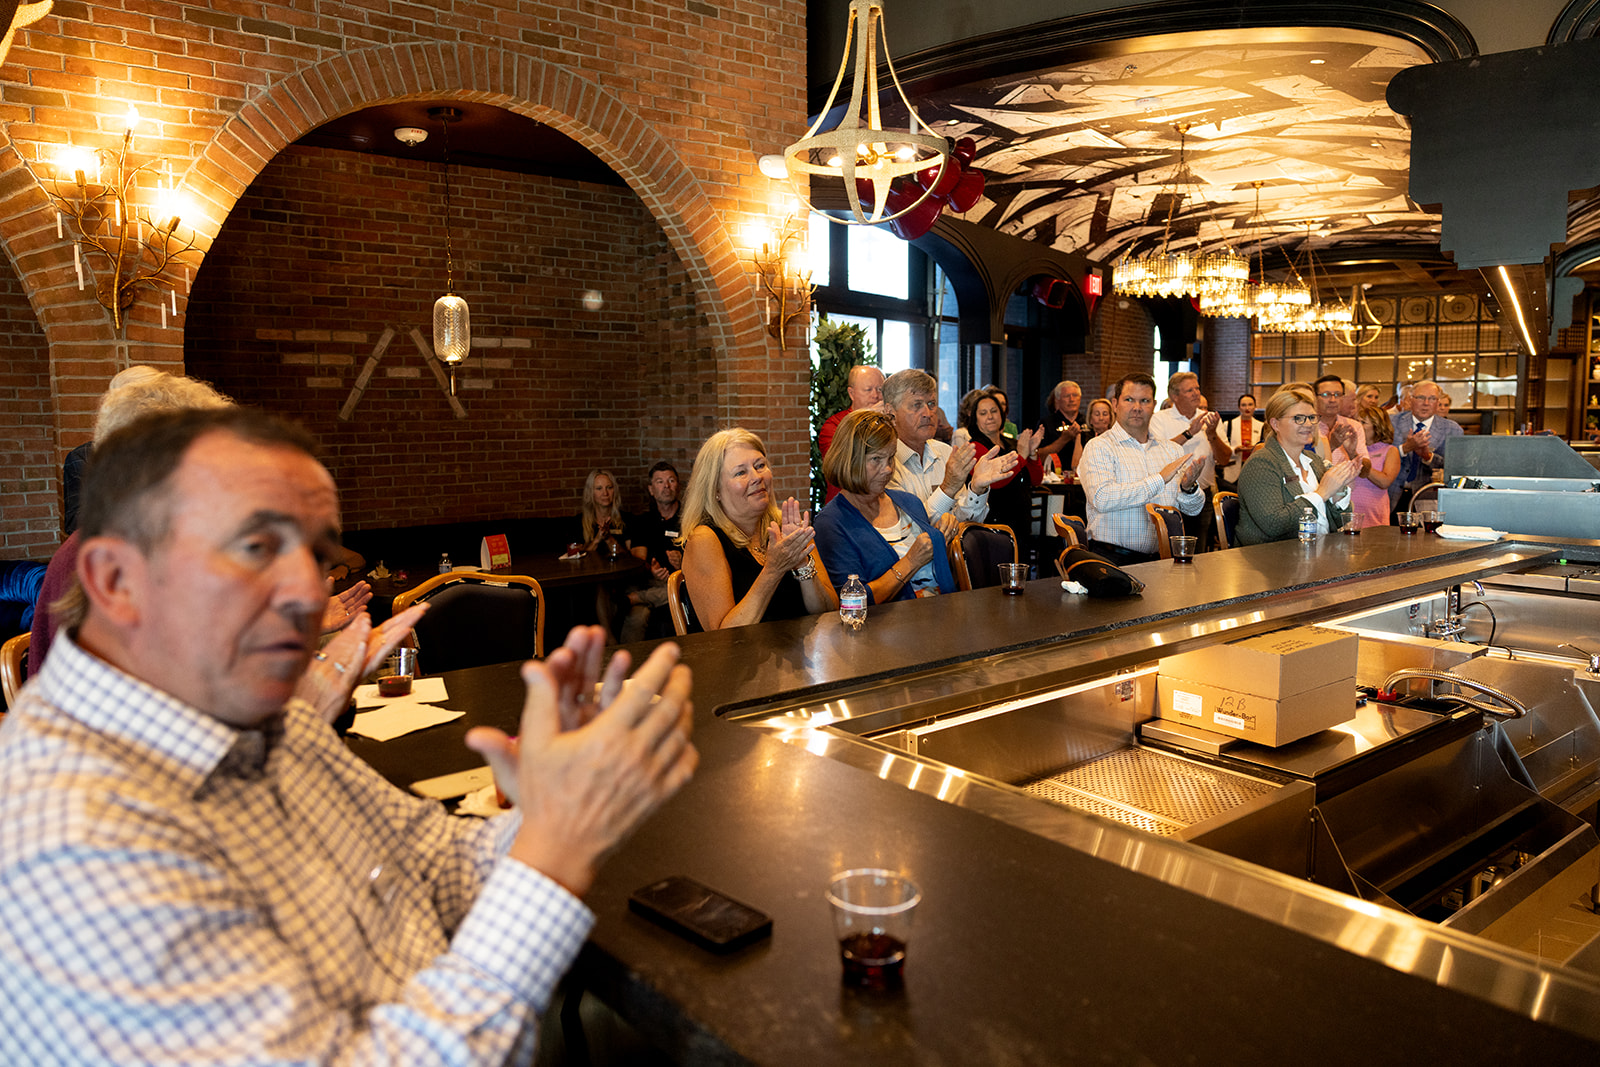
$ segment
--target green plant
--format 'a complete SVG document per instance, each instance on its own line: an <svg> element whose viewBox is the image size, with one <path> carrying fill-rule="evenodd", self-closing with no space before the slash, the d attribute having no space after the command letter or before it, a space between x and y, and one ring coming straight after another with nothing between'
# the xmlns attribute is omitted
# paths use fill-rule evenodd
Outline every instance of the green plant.
<svg viewBox="0 0 1600 1067"><path fill-rule="evenodd" d="M821 458L816 439L823 423L833 414L850 406L847 390L849 370L856 365L879 365L878 357L872 352L864 326L831 321L825 314L819 314L815 329L810 396L811 442L811 502L813 511L821 509L825 496L825 485L821 471Z"/></svg>

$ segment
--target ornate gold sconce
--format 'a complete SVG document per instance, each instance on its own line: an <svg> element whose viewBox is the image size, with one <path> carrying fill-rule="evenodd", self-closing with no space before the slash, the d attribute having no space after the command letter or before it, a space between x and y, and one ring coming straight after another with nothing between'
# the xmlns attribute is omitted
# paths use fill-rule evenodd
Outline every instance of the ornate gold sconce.
<svg viewBox="0 0 1600 1067"><path fill-rule="evenodd" d="M814 287L811 270L802 270L792 263L793 256L804 253L804 238L807 232L804 215L790 218L773 240L763 243L755 259L761 286L766 296L767 329L770 335L784 343L789 322L809 314Z"/></svg>
<svg viewBox="0 0 1600 1067"><path fill-rule="evenodd" d="M130 105L122 144L115 150L66 149L56 159L57 174L49 193L57 209L57 238L66 238L64 218L70 218L79 235L74 239L74 258L79 290L86 286L84 257L103 259L106 269L95 269L96 300L111 312L114 329L120 331L141 287L171 290L171 313L177 315L177 277L167 273L183 254L196 247L194 231L183 243L174 236L182 217L181 201L169 174L156 178L155 207L141 211L134 199L141 175L163 163L153 158L130 168L128 156L139 115ZM164 326L169 305L164 300L160 305ZM71 178L64 193L63 178Z"/></svg>

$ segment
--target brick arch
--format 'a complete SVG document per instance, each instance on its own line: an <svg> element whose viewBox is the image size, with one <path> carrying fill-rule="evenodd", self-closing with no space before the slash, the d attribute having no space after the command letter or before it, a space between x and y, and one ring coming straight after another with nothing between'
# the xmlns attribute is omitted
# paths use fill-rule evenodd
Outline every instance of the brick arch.
<svg viewBox="0 0 1600 1067"><path fill-rule="evenodd" d="M705 299L704 312L714 345L721 353L764 346L759 310L728 233L701 184L662 137L628 105L594 81L558 64L481 46L430 41L347 52L285 77L237 112L212 140L184 180L189 194L213 204L213 218L225 219L256 175L285 147L318 125L353 110L393 100L447 95L495 105L538 119L578 141L613 168L648 207Z"/></svg>

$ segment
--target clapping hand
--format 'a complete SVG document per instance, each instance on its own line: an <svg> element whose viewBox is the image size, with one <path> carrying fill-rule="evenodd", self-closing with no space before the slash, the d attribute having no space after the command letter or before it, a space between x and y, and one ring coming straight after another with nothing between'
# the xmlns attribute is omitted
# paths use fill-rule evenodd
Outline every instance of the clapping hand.
<svg viewBox="0 0 1600 1067"><path fill-rule="evenodd" d="M330 596L324 614L322 624L322 633L326 634L333 633L350 624L372 598L371 586L365 579L354 583L342 592ZM330 595L333 579L328 579Z"/></svg>
<svg viewBox="0 0 1600 1067"><path fill-rule="evenodd" d="M809 556L815 537L815 532L810 525L808 513L803 512L795 498L789 497L781 507L781 522L769 523L766 567L786 571L802 567Z"/></svg>
<svg viewBox="0 0 1600 1067"><path fill-rule="evenodd" d="M675 644L662 644L624 685L630 659L626 651L615 654L601 676L599 662L606 635L600 627L575 628L564 645L543 662L528 662L521 671L527 690L518 740L490 727L478 727L467 734L467 746L482 755L493 770L497 786L521 810L522 822L508 853L580 896L589 888L603 859L644 819L691 778L699 757L689 739L692 725L691 678Z"/></svg>
<svg viewBox="0 0 1600 1067"><path fill-rule="evenodd" d="M1013 472L1021 461L1017 453L991 450L976 462L972 472L971 483L974 492L982 492L995 483L1005 478Z"/></svg>
<svg viewBox="0 0 1600 1067"><path fill-rule="evenodd" d="M945 472L941 487L947 496L954 498L972 472L976 463L976 453L974 445L968 440L959 440L953 446L945 467Z"/></svg>
<svg viewBox="0 0 1600 1067"><path fill-rule="evenodd" d="M428 608L427 602L420 602L374 628L366 611L360 611L311 660L295 687L294 696L311 704L325 721L331 722L346 710L355 685L378 668L395 648L399 646Z"/></svg>
<svg viewBox="0 0 1600 1067"><path fill-rule="evenodd" d="M1317 494L1326 501L1339 496L1355 479L1361 471L1361 462L1351 457L1329 467L1319 482Z"/></svg>
<svg viewBox="0 0 1600 1067"><path fill-rule="evenodd" d="M1041 426L1032 431L1022 431L1017 437L1017 453L1025 460L1032 460L1035 456L1040 443L1044 434L1044 428Z"/></svg>
<svg viewBox="0 0 1600 1067"><path fill-rule="evenodd" d="M1180 479L1185 476L1192 465L1199 461L1194 453L1185 453L1162 468L1161 475L1163 481L1169 484L1176 478Z"/></svg>

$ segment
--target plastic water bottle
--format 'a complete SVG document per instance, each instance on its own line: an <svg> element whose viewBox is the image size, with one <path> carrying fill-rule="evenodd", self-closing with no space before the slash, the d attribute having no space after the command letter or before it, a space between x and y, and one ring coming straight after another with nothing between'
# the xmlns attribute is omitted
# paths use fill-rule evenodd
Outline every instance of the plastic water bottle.
<svg viewBox="0 0 1600 1067"><path fill-rule="evenodd" d="M443 574L450 573L453 567L447 552L442 554L438 566L438 573Z"/></svg>
<svg viewBox="0 0 1600 1067"><path fill-rule="evenodd" d="M857 574L850 574L844 586L839 589L839 614L842 622L853 630L858 630L866 623L868 590Z"/></svg>
<svg viewBox="0 0 1600 1067"><path fill-rule="evenodd" d="M1298 526L1298 541L1303 544L1312 544L1317 540L1318 532L1318 525L1316 513L1310 504L1302 505Z"/></svg>

